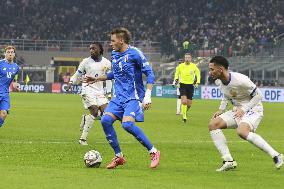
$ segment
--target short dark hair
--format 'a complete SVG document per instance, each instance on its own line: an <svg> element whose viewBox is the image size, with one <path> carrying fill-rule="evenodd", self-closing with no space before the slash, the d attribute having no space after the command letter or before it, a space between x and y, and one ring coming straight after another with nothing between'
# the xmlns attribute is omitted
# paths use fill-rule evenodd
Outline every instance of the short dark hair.
<svg viewBox="0 0 284 189"><path fill-rule="evenodd" d="M216 64L220 66L222 66L226 69L228 69L229 65L229 63L227 59L225 57L221 56L217 56L213 57L210 61L210 63L212 63Z"/></svg>
<svg viewBox="0 0 284 189"><path fill-rule="evenodd" d="M117 27L119 28L115 28L111 31L111 35L117 34L115 35L117 35L121 38L123 39L126 44L129 44L131 40L131 34L129 30L123 27Z"/></svg>
<svg viewBox="0 0 284 189"><path fill-rule="evenodd" d="M103 47L101 43L96 41L94 41L90 44L93 45L97 45L100 49L100 55L103 55L104 51Z"/></svg>

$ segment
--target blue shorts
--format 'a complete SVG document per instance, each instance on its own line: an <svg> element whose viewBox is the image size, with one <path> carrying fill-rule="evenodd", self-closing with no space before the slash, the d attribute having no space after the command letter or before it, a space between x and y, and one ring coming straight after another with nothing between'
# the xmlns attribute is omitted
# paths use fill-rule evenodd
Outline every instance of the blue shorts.
<svg viewBox="0 0 284 189"><path fill-rule="evenodd" d="M124 103L123 103L115 101L110 101L107 107L104 112L109 112L116 116L119 120L122 120L123 116L130 116L134 118L136 122L144 122L144 110L141 104L141 106L140 107L139 101L134 99Z"/></svg>
<svg viewBox="0 0 284 189"><path fill-rule="evenodd" d="M8 95L0 96L0 110L6 110L8 113L10 109L10 98L9 93Z"/></svg>

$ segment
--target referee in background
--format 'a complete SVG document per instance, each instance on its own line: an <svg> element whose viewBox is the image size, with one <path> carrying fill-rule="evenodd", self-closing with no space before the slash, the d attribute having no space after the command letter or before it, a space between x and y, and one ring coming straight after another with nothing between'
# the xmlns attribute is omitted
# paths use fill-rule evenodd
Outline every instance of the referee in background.
<svg viewBox="0 0 284 189"><path fill-rule="evenodd" d="M186 123L187 119L187 113L190 108L192 104L192 99L194 92L194 88L198 88L198 86L200 83L200 72L197 66L193 63L192 62L192 57L190 53L186 53L184 57L184 63L182 63L177 66L174 79L176 83L180 82L180 89L179 87L181 97L181 101L182 105L181 104L182 118L184 123Z"/></svg>

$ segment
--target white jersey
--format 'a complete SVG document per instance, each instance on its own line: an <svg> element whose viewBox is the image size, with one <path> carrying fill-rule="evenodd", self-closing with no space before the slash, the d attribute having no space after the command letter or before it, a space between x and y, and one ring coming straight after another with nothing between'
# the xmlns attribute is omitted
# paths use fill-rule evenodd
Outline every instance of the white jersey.
<svg viewBox="0 0 284 189"><path fill-rule="evenodd" d="M250 102L250 101L255 94L256 90L259 94L260 91L257 88L255 84L246 76L240 73L234 72L229 72L230 79L228 83L229 84L223 84L221 80L217 79L215 82L217 86L219 86L220 89L224 96L221 105L219 109L220 109L224 110L226 106L228 101L230 101L231 102L233 106L242 107L247 106ZM263 112L263 107L260 99L253 108L252 106L252 110L255 111L259 112Z"/></svg>
<svg viewBox="0 0 284 189"><path fill-rule="evenodd" d="M102 57L101 61L96 61L90 57L83 59L78 68L76 72L71 78L70 80L74 83L75 82L80 78L78 77L86 76L95 77L95 78L107 74L105 73L111 69L111 62L107 59L103 57ZM82 94L89 94L100 95L104 94L104 90L103 83L101 80L100 82L96 82L92 84L82 83Z"/></svg>

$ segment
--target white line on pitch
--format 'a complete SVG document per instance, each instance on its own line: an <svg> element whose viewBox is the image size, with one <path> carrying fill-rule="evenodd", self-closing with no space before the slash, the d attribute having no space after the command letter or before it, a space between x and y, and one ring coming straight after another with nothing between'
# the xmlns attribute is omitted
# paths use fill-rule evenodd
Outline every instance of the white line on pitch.
<svg viewBox="0 0 284 189"><path fill-rule="evenodd" d="M70 144L77 143L77 141L14 141L0 140L0 144ZM154 142L157 143L162 143L181 144L187 144L204 143L212 143L212 141L210 140L204 140L192 141L188 141L184 140L186 141L164 141ZM138 142L136 141L122 141L119 143L126 144L133 144ZM241 141L243 140L237 141L238 140L234 140L232 141L228 141L228 143L245 143L248 141ZM282 140L271 140L267 142L274 143L284 143L284 141ZM104 141L96 141L91 143L98 144L105 144L108 142Z"/></svg>

